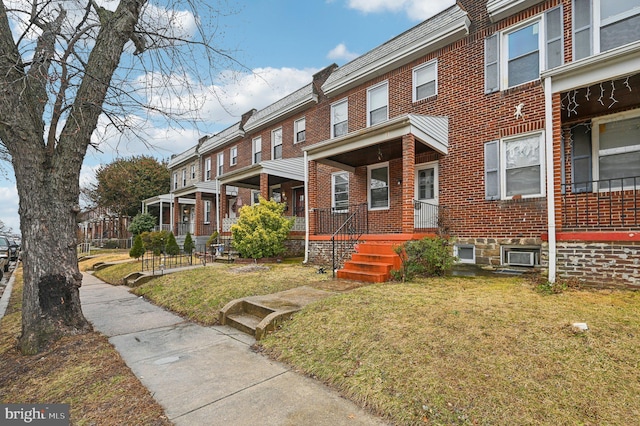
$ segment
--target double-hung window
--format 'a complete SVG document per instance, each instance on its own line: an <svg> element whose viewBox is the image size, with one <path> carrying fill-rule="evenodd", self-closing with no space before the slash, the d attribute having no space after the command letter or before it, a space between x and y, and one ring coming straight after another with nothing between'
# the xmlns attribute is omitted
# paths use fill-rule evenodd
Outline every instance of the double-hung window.
<svg viewBox="0 0 640 426"><path fill-rule="evenodd" d="M510 199L515 196L528 197L544 196L544 182L543 133L534 133L485 143L485 191L486 199L492 200L497 199Z"/></svg>
<svg viewBox="0 0 640 426"><path fill-rule="evenodd" d="M252 157L253 161L252 162L253 164L257 164L261 162L262 139L261 137L257 137L252 140Z"/></svg>
<svg viewBox="0 0 640 426"><path fill-rule="evenodd" d="M182 171L182 187L186 187L187 185L187 171L188 170L184 169Z"/></svg>
<svg viewBox="0 0 640 426"><path fill-rule="evenodd" d="M224 154L223 152L219 152L217 156L217 175L218 177L222 175L224 171Z"/></svg>
<svg viewBox="0 0 640 426"><path fill-rule="evenodd" d="M367 90L367 121L369 126L388 120L388 83L384 82L373 87Z"/></svg>
<svg viewBox="0 0 640 426"><path fill-rule="evenodd" d="M599 190L605 190L609 188L640 188L640 117L637 111L632 116L624 113L593 120L592 129L592 139L593 147L592 152L597 156L597 160L593 162L593 173L594 179L600 181Z"/></svg>
<svg viewBox="0 0 640 426"><path fill-rule="evenodd" d="M176 172L174 172L173 177L173 188L175 191L178 187L178 173Z"/></svg>
<svg viewBox="0 0 640 426"><path fill-rule="evenodd" d="M637 30L640 26L640 0L573 0L573 36L574 44L573 49L574 59L578 60L596 54L639 40L640 36Z"/></svg>
<svg viewBox="0 0 640 426"><path fill-rule="evenodd" d="M211 201L207 200L205 200L204 203L204 222L205 224L209 224L211 220Z"/></svg>
<svg viewBox="0 0 640 426"><path fill-rule="evenodd" d="M208 157L205 161L205 179L206 181L210 181L211 177L211 168L212 164L211 157Z"/></svg>
<svg viewBox="0 0 640 426"><path fill-rule="evenodd" d="M278 128L280 129L273 130L271 134L272 152L272 159L282 159L282 128Z"/></svg>
<svg viewBox="0 0 640 426"><path fill-rule="evenodd" d="M191 167L191 179L194 180L195 180L196 176L196 168L195 164L192 164Z"/></svg>
<svg viewBox="0 0 640 426"><path fill-rule="evenodd" d="M230 165L233 166L237 164L238 148L239 147L235 146L230 149Z"/></svg>
<svg viewBox="0 0 640 426"><path fill-rule="evenodd" d="M348 102L346 99L331 105L331 138L338 137L344 135L348 132Z"/></svg>
<svg viewBox="0 0 640 426"><path fill-rule="evenodd" d="M389 170L388 163L372 165L368 167L368 174L369 192L368 196L369 200L369 209L373 210L380 209L389 209Z"/></svg>
<svg viewBox="0 0 640 426"><path fill-rule="evenodd" d="M348 172L338 172L332 174L332 207L334 212L347 212L349 205L349 176Z"/></svg>
<svg viewBox="0 0 640 426"><path fill-rule="evenodd" d="M294 143L297 143L302 142L306 140L306 121L304 117L300 119L299 119L294 122Z"/></svg>
<svg viewBox="0 0 640 426"><path fill-rule="evenodd" d="M485 41L485 92L487 93L520 85L538 79L541 71L559 66L563 63L563 35L562 12L561 7L556 7L535 18L517 26L489 36Z"/></svg>
<svg viewBox="0 0 640 426"><path fill-rule="evenodd" d="M434 60L413 69L413 102L415 102L428 98L437 94L437 60Z"/></svg>

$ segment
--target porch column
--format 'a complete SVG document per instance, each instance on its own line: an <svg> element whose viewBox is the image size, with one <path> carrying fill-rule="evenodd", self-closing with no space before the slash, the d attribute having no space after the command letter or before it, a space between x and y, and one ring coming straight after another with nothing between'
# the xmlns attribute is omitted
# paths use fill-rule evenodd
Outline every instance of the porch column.
<svg viewBox="0 0 640 426"><path fill-rule="evenodd" d="M195 220L194 233L195 236L203 235L202 228L203 228L204 208L203 210L202 193L200 192L196 192L195 216Z"/></svg>
<svg viewBox="0 0 640 426"><path fill-rule="evenodd" d="M226 185L220 183L219 188L219 204L218 208L220 213L220 223L219 227L222 232L223 229L221 225L224 219L228 217L228 206L227 208L228 201L226 195Z"/></svg>
<svg viewBox="0 0 640 426"><path fill-rule="evenodd" d="M318 208L317 185L317 161L308 161L308 180L306 189L307 195L306 201L308 206L307 213L307 224L310 235L314 235L317 233L316 218L316 209Z"/></svg>
<svg viewBox="0 0 640 426"><path fill-rule="evenodd" d="M180 222L181 216L181 210L180 206L179 199L180 198L176 197L174 199L174 207L173 211L174 213L173 218L173 222L171 228L171 232L175 233L174 234L174 235L178 235L178 227Z"/></svg>
<svg viewBox="0 0 640 426"><path fill-rule="evenodd" d="M269 175L265 173L261 173L260 176L260 194L264 199L269 200Z"/></svg>
<svg viewBox="0 0 640 426"><path fill-rule="evenodd" d="M402 142L402 156L403 160L402 169L402 234L414 233L414 209L413 202L415 191L414 187L415 177L415 137L411 134L403 135Z"/></svg>

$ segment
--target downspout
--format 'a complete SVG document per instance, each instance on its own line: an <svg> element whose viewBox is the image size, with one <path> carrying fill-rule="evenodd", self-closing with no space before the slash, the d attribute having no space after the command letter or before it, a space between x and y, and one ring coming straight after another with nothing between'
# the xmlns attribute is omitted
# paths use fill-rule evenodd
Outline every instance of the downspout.
<svg viewBox="0 0 640 426"><path fill-rule="evenodd" d="M222 231L220 220L220 183L218 179L216 177L216 217L217 231L220 236Z"/></svg>
<svg viewBox="0 0 640 426"><path fill-rule="evenodd" d="M308 263L309 257L309 199L308 195L309 179L308 161L307 156L307 151L304 151L303 155L304 167L304 189L305 211L305 251L303 263L304 264Z"/></svg>
<svg viewBox="0 0 640 426"><path fill-rule="evenodd" d="M547 201L548 225L549 262L548 281L555 284L556 278L557 256L556 231L555 200L554 159L553 151L554 141L553 102L552 81L552 77L546 77L544 81L545 97L545 137L547 193Z"/></svg>

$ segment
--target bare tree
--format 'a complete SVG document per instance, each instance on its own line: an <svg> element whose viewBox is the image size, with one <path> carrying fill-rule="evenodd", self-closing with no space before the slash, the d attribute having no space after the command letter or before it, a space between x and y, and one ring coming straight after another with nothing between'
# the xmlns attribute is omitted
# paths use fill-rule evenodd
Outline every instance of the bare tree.
<svg viewBox="0 0 640 426"><path fill-rule="evenodd" d="M3 0L0 4L0 144L11 159L20 200L19 208L24 254L24 284L20 348L24 354L37 353L61 336L87 332L91 327L82 314L79 293L82 277L78 268L76 252L76 218L79 211L79 176L84 157L91 146L96 148L109 129L141 135L145 120L163 117L178 123L183 118L198 119L192 114L205 95L201 82L234 61L230 54L212 48L217 22L203 19L220 17L222 12L204 4L172 2L169 7L151 4L144 0Z"/></svg>

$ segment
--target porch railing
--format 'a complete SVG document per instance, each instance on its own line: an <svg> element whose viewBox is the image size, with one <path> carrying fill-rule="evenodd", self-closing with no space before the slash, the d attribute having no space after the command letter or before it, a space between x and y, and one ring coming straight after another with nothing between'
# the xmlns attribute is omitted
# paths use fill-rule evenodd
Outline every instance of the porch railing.
<svg viewBox="0 0 640 426"><path fill-rule="evenodd" d="M331 238L332 250L332 269L334 278L337 270L341 267L346 256L353 252L355 245L363 234L368 233L368 211L367 204L361 204L349 209L349 214L340 226L333 233ZM341 217L345 213L340 213Z"/></svg>
<svg viewBox="0 0 640 426"><path fill-rule="evenodd" d="M367 203L362 204L352 205L344 208L321 208L315 209L316 232L317 234L332 235L356 212L362 215L364 210L365 219L368 219L367 214Z"/></svg>
<svg viewBox="0 0 640 426"><path fill-rule="evenodd" d="M430 229L439 227L440 210L440 206L419 200L413 200L414 210L414 228L419 229Z"/></svg>
<svg viewBox="0 0 640 426"><path fill-rule="evenodd" d="M640 176L632 177L568 183L561 185L562 203L562 228L620 228L637 227L640 223Z"/></svg>

